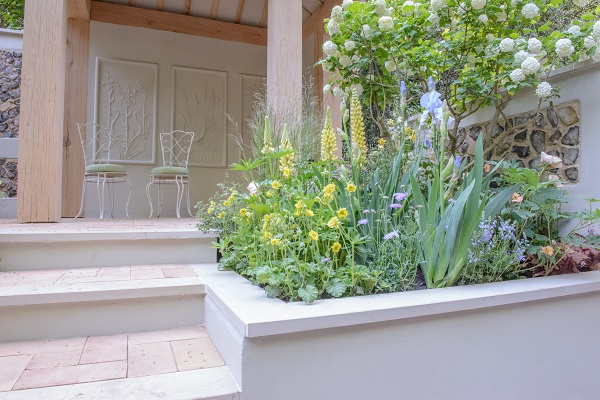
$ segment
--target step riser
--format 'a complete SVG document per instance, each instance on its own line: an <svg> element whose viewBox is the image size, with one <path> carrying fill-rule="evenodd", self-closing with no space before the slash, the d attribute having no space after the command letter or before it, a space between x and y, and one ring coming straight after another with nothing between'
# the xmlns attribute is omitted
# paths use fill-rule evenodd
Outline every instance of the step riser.
<svg viewBox="0 0 600 400"><path fill-rule="evenodd" d="M216 261L216 250L212 248L212 239L205 238L179 239L158 239L109 241L105 240L95 241L4 243L0 245L0 271L18 271L31 270L120 266L135 265L142 265L204 263Z"/></svg>
<svg viewBox="0 0 600 400"><path fill-rule="evenodd" d="M139 299L130 299L115 301L100 301L4 307L0 308L0 342L49 339L50 338L67 338L83 336L99 336L126 333L168 329L172 328L199 325L204 322L204 295L188 295Z"/></svg>

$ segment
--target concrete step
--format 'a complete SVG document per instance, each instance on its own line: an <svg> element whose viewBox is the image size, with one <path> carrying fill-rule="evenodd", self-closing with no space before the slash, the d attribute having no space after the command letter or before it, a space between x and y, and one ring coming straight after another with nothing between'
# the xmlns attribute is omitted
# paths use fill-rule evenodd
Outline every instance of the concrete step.
<svg viewBox="0 0 600 400"><path fill-rule="evenodd" d="M107 267L127 265L151 264L200 263L216 261L216 250L211 247L216 235L202 233L197 230L195 220L164 219L160 220L63 220L64 222L53 224L19 224L12 222L0 221L0 271L7 271L93 267Z"/></svg>
<svg viewBox="0 0 600 400"><path fill-rule="evenodd" d="M162 265L142 265L122 267L88 268L0 272L0 341L35 340L45 338L62 338L92 335L104 335L172 328L203 323L205 285L187 264L166 264Z"/></svg>
<svg viewBox="0 0 600 400"><path fill-rule="evenodd" d="M191 399L234 400L239 399L239 389L203 325L158 331L102 336L77 337L68 339L29 341L9 343L0 343L0 400L22 399L52 400L65 399L159 399L176 400Z"/></svg>

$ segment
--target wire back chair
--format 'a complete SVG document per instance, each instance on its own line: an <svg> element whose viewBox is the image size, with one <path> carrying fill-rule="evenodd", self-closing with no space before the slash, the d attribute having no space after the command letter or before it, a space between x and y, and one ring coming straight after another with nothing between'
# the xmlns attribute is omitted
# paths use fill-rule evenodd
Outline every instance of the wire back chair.
<svg viewBox="0 0 600 400"><path fill-rule="evenodd" d="M162 209L163 195L163 186L166 184L175 184L177 187L176 210L177 218L181 218L180 213L180 209L184 194L186 195L187 210L189 215L193 217L190 207L189 188L188 180L189 174L188 163L194 136L194 132L187 132L180 130L164 133L160 133L160 139L163 161L163 166L151 169L150 180L146 187L146 192L150 208L150 218L152 217L153 211L153 206L150 191L151 186L156 183L158 186L158 202L157 217L159 217Z"/></svg>
<svg viewBox="0 0 600 400"><path fill-rule="evenodd" d="M85 169L82 187L82 193L79 214L74 218L76 219L82 215L84 206L86 190L86 183L96 183L97 192L99 204L100 219L104 219L105 191L108 193L108 199L111 217L114 217L114 193L111 194L110 188L112 184L125 183L129 184L130 189L125 209L126 216L129 218L128 207L132 192L132 184L128 181L126 169L123 165L112 163L110 155L112 146L113 132L92 122L90 123L78 123L77 126L81 142L85 161Z"/></svg>

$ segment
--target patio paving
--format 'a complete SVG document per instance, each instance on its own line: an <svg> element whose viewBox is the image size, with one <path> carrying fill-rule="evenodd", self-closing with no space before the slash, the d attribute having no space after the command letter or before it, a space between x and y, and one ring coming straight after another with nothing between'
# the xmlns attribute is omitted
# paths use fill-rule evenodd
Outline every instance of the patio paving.
<svg viewBox="0 0 600 400"><path fill-rule="evenodd" d="M78 384L127 378L141 377L219 367L225 364L204 327L204 325L158 331L100 336L5 343L0 343L0 392L16 391L28 389Z"/></svg>

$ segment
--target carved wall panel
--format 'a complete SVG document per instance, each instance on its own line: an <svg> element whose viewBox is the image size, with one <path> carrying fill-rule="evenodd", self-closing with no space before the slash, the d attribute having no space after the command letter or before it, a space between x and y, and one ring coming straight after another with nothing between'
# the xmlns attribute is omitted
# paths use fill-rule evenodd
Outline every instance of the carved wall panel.
<svg viewBox="0 0 600 400"><path fill-rule="evenodd" d="M111 144L110 155L110 161L128 164L156 164L156 132L158 64L105 58L96 58L96 70L95 109L94 122L114 133ZM105 137L98 137L96 145L108 139ZM98 157L107 158L105 154Z"/></svg>
<svg viewBox="0 0 600 400"><path fill-rule="evenodd" d="M195 133L189 161L190 166L226 168L227 164L227 127L226 123L227 87L227 73L223 72L183 67L173 67L172 74L172 129L190 131Z"/></svg>

